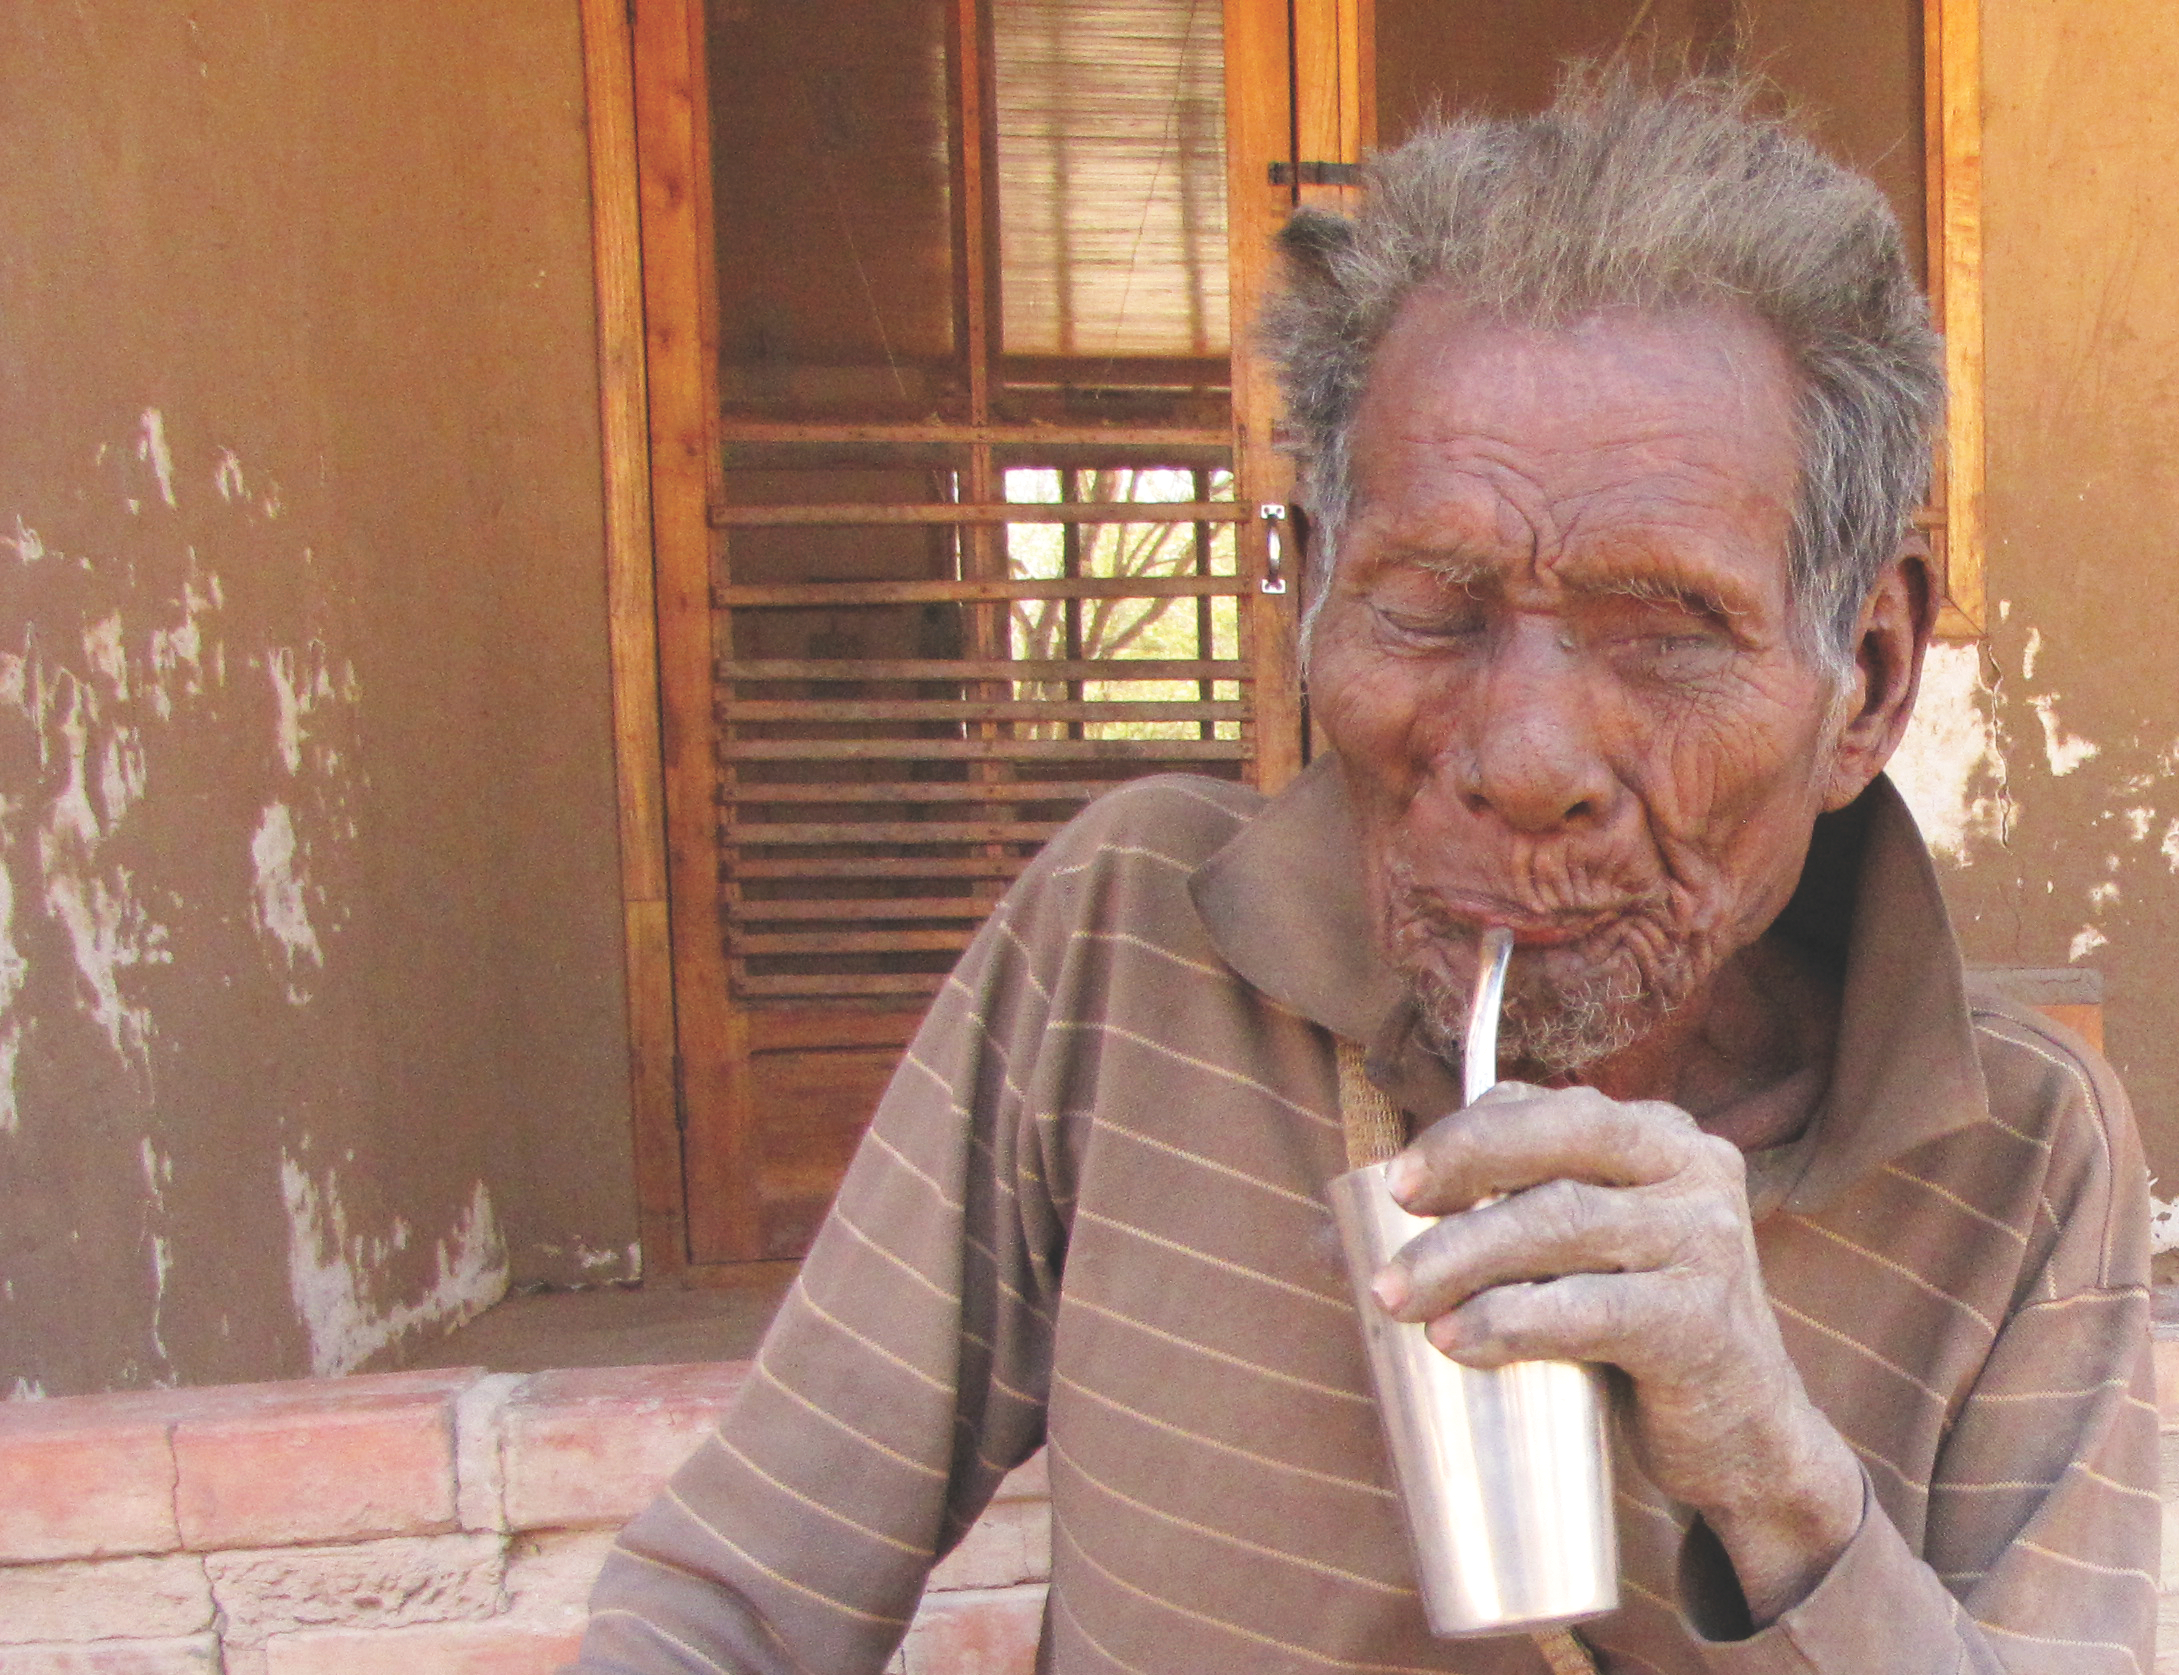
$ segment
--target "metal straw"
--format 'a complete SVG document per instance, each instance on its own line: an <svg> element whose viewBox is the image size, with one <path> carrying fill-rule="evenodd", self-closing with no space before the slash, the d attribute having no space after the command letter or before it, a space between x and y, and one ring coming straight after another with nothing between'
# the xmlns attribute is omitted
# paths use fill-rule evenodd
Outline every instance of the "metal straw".
<svg viewBox="0 0 2179 1675"><path fill-rule="evenodd" d="M1492 927L1483 932L1463 1054L1463 1098L1470 1105L1498 1081L1498 1046L1504 987L1513 948L1513 933L1505 927Z"/></svg>

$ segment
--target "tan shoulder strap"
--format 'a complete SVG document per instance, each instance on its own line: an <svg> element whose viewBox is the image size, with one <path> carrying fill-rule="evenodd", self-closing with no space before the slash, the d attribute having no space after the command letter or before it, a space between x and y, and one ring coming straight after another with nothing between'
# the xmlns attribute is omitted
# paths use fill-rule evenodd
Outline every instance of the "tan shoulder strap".
<svg viewBox="0 0 2179 1675"><path fill-rule="evenodd" d="M1358 1168L1390 1158L1406 1146L1406 1118L1368 1077L1363 1049L1349 1040L1337 1040L1337 1072L1343 1131L1349 1168ZM1561 1629L1531 1635L1552 1675L1601 1675L1593 1653L1573 1631Z"/></svg>
<svg viewBox="0 0 2179 1675"><path fill-rule="evenodd" d="M1363 1048L1342 1038L1337 1043L1337 1068L1341 1113L1349 1168L1358 1168L1391 1158L1404 1148L1407 1139L1405 1118L1367 1075Z"/></svg>

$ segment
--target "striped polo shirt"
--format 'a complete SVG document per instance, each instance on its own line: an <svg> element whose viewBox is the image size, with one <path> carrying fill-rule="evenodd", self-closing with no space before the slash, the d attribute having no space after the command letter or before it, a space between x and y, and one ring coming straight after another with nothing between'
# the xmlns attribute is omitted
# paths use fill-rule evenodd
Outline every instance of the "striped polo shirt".
<svg viewBox="0 0 2179 1675"><path fill-rule="evenodd" d="M1143 780L1096 803L1050 844L989 920L922 1025L736 1404L656 1503L627 1528L595 1591L582 1675L720 1671L838 1675L880 1671L909 1622L929 1567L963 1535L1005 1472L1048 1444L1054 1557L1039 1668L1057 1675L1543 1674L1543 1657L1526 1638L1436 1641L1423 1623L1323 1186L1345 1168L1334 1041L1382 1042L1404 999L1370 938L1356 836L1335 763L1324 760L1276 798L1192 777ZM1604 1669L1680 1675L1931 1675L1958 1670L2147 1675L2159 1516L2147 1353L2146 1182L2125 1099L2103 1062L2064 1030L1967 983L1922 841L1887 781L1820 825L1800 891L1780 925L1832 959L1842 984L1839 1043L1803 1136L1750 1162L1759 1254L1782 1334L1810 1392L1865 1463L1869 1510L1848 1550L1808 1599L1750 1639L1706 1641L1689 1620L1690 1517L1618 1458L1622 1608L1582 1628ZM1413 1045L1373 1055L1372 1075L1419 1122L1457 1103L1450 1069Z"/></svg>

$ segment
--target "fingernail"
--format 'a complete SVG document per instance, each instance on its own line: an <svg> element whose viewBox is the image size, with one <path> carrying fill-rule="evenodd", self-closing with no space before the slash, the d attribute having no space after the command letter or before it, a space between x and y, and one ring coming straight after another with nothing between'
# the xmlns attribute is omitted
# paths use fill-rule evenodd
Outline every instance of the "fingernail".
<svg viewBox="0 0 2179 1675"><path fill-rule="evenodd" d="M1402 1154L1389 1163L1385 1176L1387 1187L1394 1199L1404 1207L1406 1199L1420 1186L1421 1166L1410 1156Z"/></svg>
<svg viewBox="0 0 2179 1675"><path fill-rule="evenodd" d="M1381 1308L1389 1314L1396 1313L1410 1296L1410 1287L1404 1273L1397 1268L1389 1267L1380 1271L1371 1282L1370 1290Z"/></svg>

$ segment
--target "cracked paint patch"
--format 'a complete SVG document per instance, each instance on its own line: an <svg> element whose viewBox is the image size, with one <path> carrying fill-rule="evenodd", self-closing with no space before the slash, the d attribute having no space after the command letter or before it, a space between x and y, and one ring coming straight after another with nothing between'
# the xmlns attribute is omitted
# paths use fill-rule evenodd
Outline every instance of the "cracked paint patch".
<svg viewBox="0 0 2179 1675"><path fill-rule="evenodd" d="M158 408L146 408L141 415L141 435L137 447L137 458L150 466L156 479L161 499L168 508L178 508L174 481L174 463L165 432L163 415Z"/></svg>
<svg viewBox="0 0 2179 1675"><path fill-rule="evenodd" d="M1944 644L1929 648L1913 719L1887 770L1911 808L1932 851L1959 864L1966 865L1975 842L1998 839L2002 832L2004 765L1977 646Z"/></svg>
<svg viewBox="0 0 2179 1675"><path fill-rule="evenodd" d="M119 794L105 821L91 803L90 738L101 712L100 697L90 683L63 667L46 679L40 671L32 700L37 715L50 720L39 731L38 745L43 766L60 756L65 778L53 796L36 838L46 911L66 934L76 972L81 1009L103 1031L114 1054L149 1083L152 1021L148 1007L124 993L124 980L139 968L171 963L167 927L154 919L130 868L105 863L101 852L132 797ZM135 793L142 793L141 762L134 770Z"/></svg>
<svg viewBox="0 0 2179 1675"><path fill-rule="evenodd" d="M154 1218L165 1215L165 1190L174 1177L172 1157L162 1157L147 1136L140 1144L139 1160L145 1182L145 1218L153 1280L153 1291L149 1337L154 1354L172 1371L173 1359L164 1339L164 1312L173 1265L172 1244L162 1233L148 1231Z"/></svg>
<svg viewBox="0 0 2179 1675"><path fill-rule="evenodd" d="M222 448L219 452L214 475L214 486L222 501L228 504L247 499L248 492L245 474L239 457L232 448Z"/></svg>
<svg viewBox="0 0 2179 1675"><path fill-rule="evenodd" d="M26 526L19 513L15 520L15 533L13 537L0 536L0 544L12 547L20 563L27 566L41 562L49 555L46 546L37 531Z"/></svg>
<svg viewBox="0 0 2179 1675"><path fill-rule="evenodd" d="M505 1247L487 1189L480 1181L450 1235L435 1246L435 1281L421 1297L380 1306L366 1292L367 1275L382 1261L388 1245L353 1234L332 1174L319 1183L292 1156L282 1155L280 1173L289 1226L289 1290L309 1338L312 1372L323 1377L349 1372L383 1348L421 1327L453 1327L473 1317L505 1294L509 1277Z"/></svg>
<svg viewBox="0 0 2179 1675"><path fill-rule="evenodd" d="M0 846L0 1133L13 1134L20 1129L20 1116L16 1080L26 1024L18 1003L28 975L28 964L14 940L14 884L4 846ZM0 845L4 845L5 828L0 824ZM0 812L4 812L5 802L0 799Z"/></svg>
<svg viewBox="0 0 2179 1675"><path fill-rule="evenodd" d="M177 701L204 697L206 691L205 642L202 619L222 604L222 590L216 574L205 579L207 585L200 591L194 549L189 550L191 572L184 582L177 602L180 620L171 627L161 626L151 630L147 657L149 694L154 714L161 720L172 719ZM223 647L214 647L215 685L223 678Z"/></svg>
<svg viewBox="0 0 2179 1675"><path fill-rule="evenodd" d="M282 947L289 976L288 997L296 1005L308 1001L309 991L296 980L298 966L304 962L321 969L326 961L309 913L291 813L285 804L276 802L266 807L249 846L254 869L253 919L259 931Z"/></svg>
<svg viewBox="0 0 2179 1675"><path fill-rule="evenodd" d="M2055 706L2061 694L2052 693L2030 697L2028 701L2040 720L2044 734L2048 766L2054 776L2062 777L2070 774L2100 754L2101 746L2066 733L2056 717Z"/></svg>
<svg viewBox="0 0 2179 1675"><path fill-rule="evenodd" d="M640 1244L632 1243L624 1248L599 1248L590 1246L586 1240L579 1237L567 1245L551 1242L540 1242L537 1248L544 1255L556 1257L571 1256L585 1275L604 1275L603 1283L620 1283L641 1279Z"/></svg>
<svg viewBox="0 0 2179 1675"><path fill-rule="evenodd" d="M265 947L268 972L285 985L290 1004L307 1005L313 991L309 976L326 966L325 937L346 922L346 913L313 878L312 834L337 846L356 836L356 823L348 803L350 778L344 771L344 749L352 739L361 686L352 662L336 660L322 641L313 638L299 646L271 646L262 659L273 701L272 754L290 786L265 806L249 843L253 882L252 917Z"/></svg>
<svg viewBox="0 0 2179 1675"><path fill-rule="evenodd" d="M314 640L300 650L276 648L267 655L267 672L276 698L275 749L289 776L302 772L308 720L316 710L339 699L353 704L358 694L358 682L352 663L343 665L338 683L324 644ZM338 752L323 746L317 755L321 766L330 769L338 765Z"/></svg>

